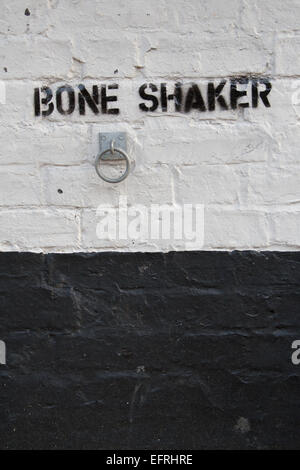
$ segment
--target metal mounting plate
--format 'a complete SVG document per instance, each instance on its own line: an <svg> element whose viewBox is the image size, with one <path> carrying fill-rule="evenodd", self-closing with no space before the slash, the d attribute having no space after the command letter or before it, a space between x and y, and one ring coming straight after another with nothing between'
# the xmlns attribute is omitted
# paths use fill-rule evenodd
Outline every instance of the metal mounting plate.
<svg viewBox="0 0 300 470"><path fill-rule="evenodd" d="M113 139L115 149L120 149L127 153L127 145L126 132L99 132L99 139L100 153L110 149L111 142ZM106 155L103 155L102 160L123 160L124 158L116 151L114 155L112 155L108 152Z"/></svg>

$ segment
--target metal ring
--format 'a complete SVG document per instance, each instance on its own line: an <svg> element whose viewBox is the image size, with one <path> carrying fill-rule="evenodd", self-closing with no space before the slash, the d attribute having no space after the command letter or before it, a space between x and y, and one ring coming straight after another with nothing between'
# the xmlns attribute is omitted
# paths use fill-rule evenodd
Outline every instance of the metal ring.
<svg viewBox="0 0 300 470"><path fill-rule="evenodd" d="M122 181L128 176L130 169L130 161L128 156L125 151L122 150L117 148L114 148L114 144L112 140L111 145L112 146L101 153L100 153L96 159L95 164L95 168L97 173L100 178L107 182L112 183L118 183ZM126 162L126 167L125 171L123 175L116 179L110 178L102 174L100 170L100 160L101 162L103 156L109 152L113 155L116 152L123 156L123 158Z"/></svg>

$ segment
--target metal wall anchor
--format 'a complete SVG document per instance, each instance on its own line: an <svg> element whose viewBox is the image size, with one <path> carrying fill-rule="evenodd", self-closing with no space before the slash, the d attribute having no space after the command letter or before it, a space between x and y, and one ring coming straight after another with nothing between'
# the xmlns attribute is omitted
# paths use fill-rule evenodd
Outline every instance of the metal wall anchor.
<svg viewBox="0 0 300 470"><path fill-rule="evenodd" d="M128 156L126 152L127 151L126 134L125 132L115 132L111 133L99 133L100 149L100 153L97 157L95 163L95 167L96 171L100 178L107 182L112 183L118 183L124 180L128 176L130 169L130 161ZM125 172L120 176L116 178L110 178L104 174L101 170L101 162L106 161L104 162L111 161L112 163L121 160L125 160L126 164Z"/></svg>

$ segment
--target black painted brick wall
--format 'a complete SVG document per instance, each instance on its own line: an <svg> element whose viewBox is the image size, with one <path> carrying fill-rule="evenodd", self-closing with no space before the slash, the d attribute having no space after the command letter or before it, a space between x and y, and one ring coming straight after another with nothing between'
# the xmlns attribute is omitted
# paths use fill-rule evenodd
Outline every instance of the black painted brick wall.
<svg viewBox="0 0 300 470"><path fill-rule="evenodd" d="M0 448L27 449L129 449L300 448L300 368L291 363L291 341L300 338L300 253L210 252L183 252L179 253L131 254L109 253L87 254L58 254L0 253L0 338L7 343L7 366L0 366Z"/></svg>

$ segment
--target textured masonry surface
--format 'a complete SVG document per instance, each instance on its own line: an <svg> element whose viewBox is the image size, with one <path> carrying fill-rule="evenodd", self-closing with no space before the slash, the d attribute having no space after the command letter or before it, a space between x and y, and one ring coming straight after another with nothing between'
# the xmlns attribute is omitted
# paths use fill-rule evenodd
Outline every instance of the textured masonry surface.
<svg viewBox="0 0 300 470"><path fill-rule="evenodd" d="M299 332L300 253L238 252L172 252L170 253L135 253L59 254L1 253L0 258L0 293L1 315L0 336L7 344L7 365L0 368L0 448L130 449L279 448L299 448L299 390L300 368L291 363L291 345Z"/></svg>
<svg viewBox="0 0 300 470"><path fill-rule="evenodd" d="M292 0L70 0L17 0L1 4L0 35L0 340L7 344L7 365L0 365L0 449L105 449L299 448L299 368L291 363L292 341L299 340L300 252L299 118L300 114L300 0ZM127 196L129 204L205 204L204 251L188 252L185 243L100 241L96 236L98 204L118 206L120 196ZM260 103L256 107L209 111L175 112L170 101L168 111L142 112L138 89L143 83L166 84L170 91L177 81L198 84L204 95L208 81L218 82L238 77L270 79L272 86L269 108ZM34 116L34 88L84 85L88 88L117 83L119 115L77 111L69 115ZM127 131L134 168L128 179L115 187L101 181L92 166L99 149L98 132Z"/></svg>
<svg viewBox="0 0 300 470"><path fill-rule="evenodd" d="M237 0L175 0L171 2L164 0L67 0L19 0L2 4L0 23L0 78L6 85L6 104L0 104L0 250L49 252L119 250L165 251L186 249L185 242L167 245L162 243L134 244L103 243L96 238L96 207L101 203L117 205L120 195L128 195L129 205L137 201L143 204L205 203L205 250L255 249L260 250L298 250L300 221L299 149L300 25L300 2L296 0L269 0L259 1ZM209 79L218 81L222 78L252 75L271 79L273 87L269 96L271 107L241 108L235 110L206 112L174 113L170 107L168 112L143 113L138 107L138 87L143 83L196 82L200 86ZM34 116L33 88L49 85L55 89L66 83L76 85L83 82L88 89L93 84L119 84L118 101L121 112L118 116L74 113L68 116L54 114L45 118ZM114 187L99 180L92 165L98 150L98 132L105 130L125 130L130 137L135 165L134 171L126 181Z"/></svg>

